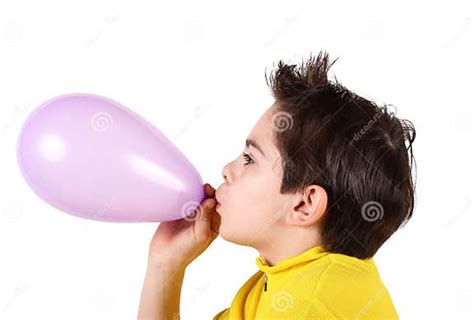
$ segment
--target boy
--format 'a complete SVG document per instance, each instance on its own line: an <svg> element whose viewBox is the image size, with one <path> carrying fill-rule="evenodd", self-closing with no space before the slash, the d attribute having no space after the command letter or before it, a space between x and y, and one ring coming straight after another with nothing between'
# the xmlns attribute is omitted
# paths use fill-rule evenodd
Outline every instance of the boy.
<svg viewBox="0 0 474 320"><path fill-rule="evenodd" d="M373 257L382 244L412 216L414 202L414 188L411 172L413 162L412 147L416 132L410 121L398 119L388 110L351 92L339 83L328 80L327 74L331 65L327 53L321 52L316 58L311 57L299 66L280 63L267 80L276 101L261 117L250 133L243 154L225 166L223 170L224 183L216 190L208 184L204 185L207 198L200 204L195 221L185 219L161 223L154 235L149 248L148 266L141 296L139 319L179 319L180 291L186 267L209 246L218 235L231 242L255 248L260 253L255 262L259 270L239 289L230 306L215 315L214 319L397 319L397 312L377 270Z"/></svg>

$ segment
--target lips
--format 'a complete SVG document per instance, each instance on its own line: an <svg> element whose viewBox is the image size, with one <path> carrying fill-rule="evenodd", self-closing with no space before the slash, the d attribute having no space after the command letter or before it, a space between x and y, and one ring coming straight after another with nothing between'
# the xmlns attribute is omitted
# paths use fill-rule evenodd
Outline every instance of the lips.
<svg viewBox="0 0 474 320"><path fill-rule="evenodd" d="M215 194L215 199L217 203L217 205L220 205L221 203L218 196L217 191Z"/></svg>
<svg viewBox="0 0 474 320"><path fill-rule="evenodd" d="M219 207L220 209L221 203L218 199L217 195L216 193L215 199L217 204L216 205L215 209L217 210Z"/></svg>
<svg viewBox="0 0 474 320"><path fill-rule="evenodd" d="M220 215L220 210L222 210L222 208L221 208L223 204L220 192L222 191L218 188L215 193L215 199L217 204L216 205L215 209Z"/></svg>

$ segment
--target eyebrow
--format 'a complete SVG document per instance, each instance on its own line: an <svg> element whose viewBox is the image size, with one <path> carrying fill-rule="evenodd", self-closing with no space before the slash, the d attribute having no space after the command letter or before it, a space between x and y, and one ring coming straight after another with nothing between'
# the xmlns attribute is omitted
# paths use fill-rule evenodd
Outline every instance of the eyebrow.
<svg viewBox="0 0 474 320"><path fill-rule="evenodd" d="M245 143L246 147L252 146L256 149L264 156L265 156L265 154L262 149L255 140L251 139L246 139Z"/></svg>

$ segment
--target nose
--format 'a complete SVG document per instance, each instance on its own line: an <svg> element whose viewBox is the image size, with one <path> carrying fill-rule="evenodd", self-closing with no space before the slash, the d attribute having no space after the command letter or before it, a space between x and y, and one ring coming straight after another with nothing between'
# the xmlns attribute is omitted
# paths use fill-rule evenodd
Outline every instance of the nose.
<svg viewBox="0 0 474 320"><path fill-rule="evenodd" d="M230 164L226 164L228 165L225 165L222 171L222 175L225 182L230 182L230 174L229 167L230 169Z"/></svg>

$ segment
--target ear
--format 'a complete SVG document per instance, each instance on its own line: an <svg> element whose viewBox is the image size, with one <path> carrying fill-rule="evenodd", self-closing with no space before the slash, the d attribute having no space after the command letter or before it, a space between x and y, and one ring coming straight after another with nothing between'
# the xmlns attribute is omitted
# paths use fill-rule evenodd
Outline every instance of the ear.
<svg viewBox="0 0 474 320"><path fill-rule="evenodd" d="M314 224L319 221L321 221L326 210L328 199L326 191L320 185L311 185L306 187L304 192L297 195L288 215L286 217L287 221L286 222L291 225L308 226Z"/></svg>

